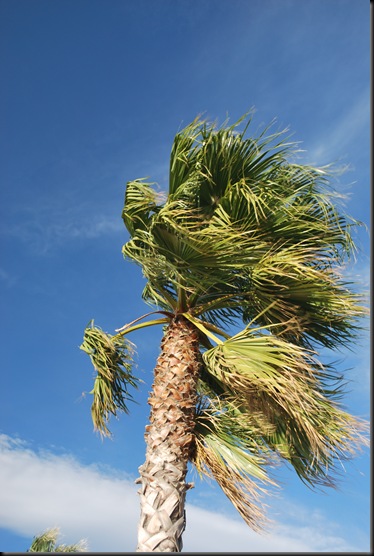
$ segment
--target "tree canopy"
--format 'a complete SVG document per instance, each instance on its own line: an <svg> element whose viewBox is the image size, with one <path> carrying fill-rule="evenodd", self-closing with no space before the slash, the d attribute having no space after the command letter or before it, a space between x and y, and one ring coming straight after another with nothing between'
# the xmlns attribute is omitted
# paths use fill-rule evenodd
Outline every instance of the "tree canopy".
<svg viewBox="0 0 374 556"><path fill-rule="evenodd" d="M136 386L138 381L131 370L132 346L126 335L143 326L169 323L177 315L183 316L198 330L201 349L201 369L197 385L198 399L191 461L198 471L215 479L249 525L255 529L261 527L263 513L259 504L259 496L267 485L275 485L274 466L281 461L291 464L302 481L311 487L334 486L341 461L350 457L362 443L365 424L345 411L341 403L345 382L336 365L322 362L319 356L322 349L334 350L350 345L360 330L360 319L366 312L362 297L344 277L342 267L356 251L351 231L361 224L345 214L340 206L341 196L334 189L334 172L331 167L315 168L297 162L297 145L290 141L286 131L274 132L268 127L256 137L246 137L252 118L248 115L233 125L218 126L198 118L176 135L171 152L168 191L163 193L144 178L128 182L122 216L130 237L123 249L124 256L139 265L146 280L143 297L154 309L161 317L140 324L142 317L118 330L116 335L105 334L91 322L86 331L82 349L88 352L97 371L92 412L95 426L106 434L108 415L128 410L129 386Z"/></svg>

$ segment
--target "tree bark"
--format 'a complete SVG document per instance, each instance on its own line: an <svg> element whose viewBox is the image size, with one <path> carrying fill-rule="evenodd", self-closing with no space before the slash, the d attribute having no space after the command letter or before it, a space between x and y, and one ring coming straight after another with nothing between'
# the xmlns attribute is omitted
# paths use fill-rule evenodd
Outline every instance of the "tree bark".
<svg viewBox="0 0 374 556"><path fill-rule="evenodd" d="M198 332L188 320L178 315L169 325L161 344L161 352L155 368L153 388L148 401L151 408L150 423L146 428L145 438L147 446L145 463L139 468L141 486L140 493L141 513L138 530L138 552L180 552L182 548L182 534L185 528L185 505L186 491L190 486L185 483L188 462L193 444L195 412L197 398L196 386L200 368Z"/></svg>

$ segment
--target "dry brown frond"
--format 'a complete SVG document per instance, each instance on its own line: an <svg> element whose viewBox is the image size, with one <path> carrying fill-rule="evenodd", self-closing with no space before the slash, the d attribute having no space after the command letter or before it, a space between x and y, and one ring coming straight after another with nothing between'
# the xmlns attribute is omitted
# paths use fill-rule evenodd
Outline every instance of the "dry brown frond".
<svg viewBox="0 0 374 556"><path fill-rule="evenodd" d="M248 525L256 532L260 532L265 530L270 521L265 514L266 505L260 501L261 496L269 492L251 479L248 475L235 470L228 462L221 458L219 454L210 446L196 437L196 449L193 462L200 474L204 474L209 477L213 478L218 484Z"/></svg>

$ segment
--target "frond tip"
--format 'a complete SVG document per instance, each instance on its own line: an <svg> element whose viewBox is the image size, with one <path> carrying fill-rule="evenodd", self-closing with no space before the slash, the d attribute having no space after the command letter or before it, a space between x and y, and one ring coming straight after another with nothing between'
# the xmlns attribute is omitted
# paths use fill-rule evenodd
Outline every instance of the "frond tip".
<svg viewBox="0 0 374 556"><path fill-rule="evenodd" d="M42 533L34 537L31 545L27 552L65 552L70 553L83 552L87 551L87 544L85 540L81 540L71 545L67 545L63 544L57 545L57 539L59 535L60 531L58 527L54 528L48 529Z"/></svg>
<svg viewBox="0 0 374 556"><path fill-rule="evenodd" d="M93 390L89 393L93 394L93 402L91 408L91 414L95 430L99 431L104 436L110 436L110 432L107 426L110 414L116 416L118 411L128 412L127 401L133 399L128 390L128 385L137 388L139 380L132 373L132 369L134 346L129 340L120 335L113 336L104 332L91 321L84 331L84 338L80 348L89 355L96 372Z"/></svg>

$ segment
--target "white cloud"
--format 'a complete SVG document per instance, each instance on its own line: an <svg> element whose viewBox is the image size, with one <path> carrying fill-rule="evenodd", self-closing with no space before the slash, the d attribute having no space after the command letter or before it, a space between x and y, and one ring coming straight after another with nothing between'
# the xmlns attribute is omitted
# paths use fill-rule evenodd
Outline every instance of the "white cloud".
<svg viewBox="0 0 374 556"><path fill-rule="evenodd" d="M133 550L136 542L137 512L137 501L136 486L127 478L101 471L98 466L83 466L70 456L58 456L48 452L37 453L28 448L23 442L15 441L5 436L1 436L1 452L0 456L2 504L0 510L0 525L30 539L37 533L49 527L59 526L64 537L63 542L70 543L83 538L87 539L90 550L100 551Z"/></svg>
<svg viewBox="0 0 374 556"><path fill-rule="evenodd" d="M63 535L62 542L71 543L83 538L88 539L88 549L94 551L135 551L139 503L133 479L126 475L95 465L83 465L70 455L56 455L47 451L37 452L29 448L25 442L0 434L0 490L2 494L2 503L0 507L0 527L6 528L25 537L25 548L35 534L50 527L59 526ZM184 551L249 552L354 551L354 547L334 530L334 524L321 515L310 516L306 510L303 520L299 507L297 513L300 519L296 525L276 524L271 533L264 536L253 533L243 522L218 513L187 504L187 528L184 534ZM292 521L292 505L285 509L282 519L286 519L288 510Z"/></svg>

